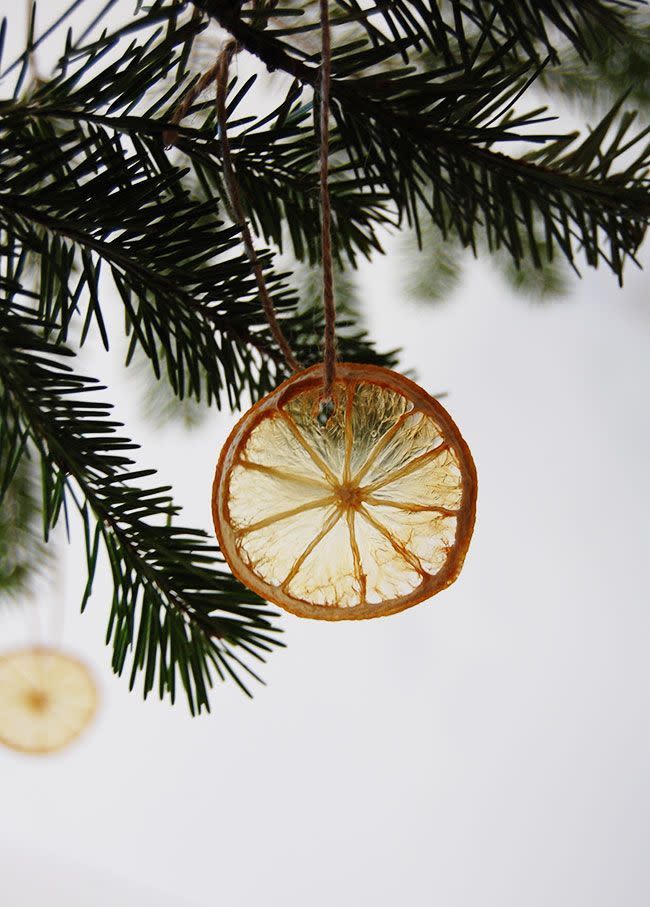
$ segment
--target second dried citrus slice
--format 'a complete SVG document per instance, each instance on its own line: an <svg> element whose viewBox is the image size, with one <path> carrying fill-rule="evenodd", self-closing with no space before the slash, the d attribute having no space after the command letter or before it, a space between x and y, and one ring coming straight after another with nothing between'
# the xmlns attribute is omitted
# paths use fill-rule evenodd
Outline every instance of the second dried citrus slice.
<svg viewBox="0 0 650 907"><path fill-rule="evenodd" d="M95 714L97 697L95 684L86 667L77 660L52 649L33 648L9 653L0 657L0 742L13 749L24 752L43 754L63 748L78 736Z"/></svg>
<svg viewBox="0 0 650 907"><path fill-rule="evenodd" d="M416 604L451 584L460 572L473 530L476 499L476 474L470 451L448 413L437 401L409 379L379 366L338 363L333 395L334 413L324 426L318 422L323 366L315 366L295 375L248 410L231 433L219 458L213 490L213 515L220 546L234 574L257 594L300 616L333 620L366 618L395 613Z"/></svg>

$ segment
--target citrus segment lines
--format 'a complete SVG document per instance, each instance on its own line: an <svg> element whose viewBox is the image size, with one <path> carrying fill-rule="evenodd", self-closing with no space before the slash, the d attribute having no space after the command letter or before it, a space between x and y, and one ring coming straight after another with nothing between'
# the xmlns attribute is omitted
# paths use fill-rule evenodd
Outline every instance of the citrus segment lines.
<svg viewBox="0 0 650 907"><path fill-rule="evenodd" d="M312 540L308 544L297 559L282 584L282 588L286 588L291 581L297 574L306 559L316 547L321 542L334 526L340 517L340 512L337 508L329 517L322 528Z"/></svg>
<svg viewBox="0 0 650 907"><path fill-rule="evenodd" d="M443 515L452 517L457 516L459 511L455 509L451 509L440 505L426 505L408 502L397 501L368 495L364 498L367 504L378 506L386 506L411 512L425 512L439 513Z"/></svg>
<svg viewBox="0 0 650 907"><path fill-rule="evenodd" d="M369 523L382 535L388 540L398 555L419 573L423 576L427 575L419 560L416 556L408 551L380 521L374 518L366 508L362 506L360 509L360 516Z"/></svg>
<svg viewBox="0 0 650 907"><path fill-rule="evenodd" d="M359 595L361 604L366 603L367 585L367 577L363 569L361 557L356 537L355 523L356 519L356 513L350 509L346 515L350 540L350 544L353 556L355 577L359 585Z"/></svg>
<svg viewBox="0 0 650 907"><path fill-rule="evenodd" d="M362 466L355 475L353 481L359 483L376 461L378 456L397 433L407 419L411 418L414 414L414 410L410 410L403 413L397 420L391 428L386 431L371 450Z"/></svg>
<svg viewBox="0 0 650 907"><path fill-rule="evenodd" d="M296 473L289 472L280 468L257 463L242 458L238 462L243 468L252 470L267 474L284 481L300 483L306 485L315 486L323 488L327 488L328 484L324 481L309 477Z"/></svg>
<svg viewBox="0 0 650 907"><path fill-rule="evenodd" d="M238 531L241 535L251 532L270 526L275 523L312 509L322 508L334 502L333 494L329 496L312 501L278 513L273 514L254 523L241 527Z"/></svg>
<svg viewBox="0 0 650 907"><path fill-rule="evenodd" d="M423 454L407 463L403 466L378 480L362 488L365 494L369 494L378 489L418 470L429 461L437 457L443 452L448 450L449 445L444 443L433 449Z"/></svg>

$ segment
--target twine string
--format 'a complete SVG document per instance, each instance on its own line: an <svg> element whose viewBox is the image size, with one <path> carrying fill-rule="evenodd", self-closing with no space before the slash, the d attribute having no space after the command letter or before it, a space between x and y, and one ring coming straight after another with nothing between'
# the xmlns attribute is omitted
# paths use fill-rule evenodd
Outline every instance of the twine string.
<svg viewBox="0 0 650 907"><path fill-rule="evenodd" d="M324 373L322 397L322 410L327 416L332 410L332 391L336 370L337 351L336 346L336 308L334 292L331 229L331 207L329 189L329 123L331 67L331 41L328 0L320 0L321 37L322 41L320 95L320 191L321 213L321 247L323 271L324 346Z"/></svg>

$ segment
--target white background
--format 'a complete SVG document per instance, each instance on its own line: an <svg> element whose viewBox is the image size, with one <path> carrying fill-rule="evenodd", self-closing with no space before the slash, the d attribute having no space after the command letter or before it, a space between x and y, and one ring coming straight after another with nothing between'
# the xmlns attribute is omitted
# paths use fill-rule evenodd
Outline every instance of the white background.
<svg viewBox="0 0 650 907"><path fill-rule="evenodd" d="M287 650L273 655L252 703L230 685L215 690L212 715L192 720L181 701L175 708L128 692L126 680L113 677L103 639L111 589L103 571L86 615L76 613L84 577L79 532L66 555L64 647L90 661L101 689L102 706L98 721L80 742L58 756L35 759L0 751L0 904L7 907L102 907L118 903L157 907L254 907L258 905L371 907L646 907L650 901L650 735L648 730L650 623L648 580L650 305L645 274L630 270L623 292L607 272L588 272L566 300L542 307L513 296L483 261L470 264L461 286L441 308L407 304L400 296L401 266L390 256L362 269L368 324L380 346L403 346L403 362L429 391L449 391L446 403L473 450L479 477L478 525L459 582L431 602L389 619L331 625L283 617ZM103 365L119 413L165 479L173 481L188 523L210 528L210 486L218 450L235 417L214 414L199 431L153 430L144 421L118 365ZM30 642L33 623L24 613L0 612L0 646Z"/></svg>

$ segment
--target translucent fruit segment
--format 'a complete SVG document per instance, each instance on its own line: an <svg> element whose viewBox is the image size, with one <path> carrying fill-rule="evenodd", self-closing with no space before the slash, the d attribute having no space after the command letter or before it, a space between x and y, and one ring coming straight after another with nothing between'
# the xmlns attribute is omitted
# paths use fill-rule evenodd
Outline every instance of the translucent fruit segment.
<svg viewBox="0 0 650 907"><path fill-rule="evenodd" d="M333 391L334 412L323 427L318 420L321 393L319 388L297 396L286 406L285 411L304 440L314 453L317 459L328 468L332 477L341 480L343 476L345 453L346 388L336 384Z"/></svg>
<svg viewBox="0 0 650 907"><path fill-rule="evenodd" d="M323 481L323 473L310 456L305 446L298 441L289 424L278 414L262 420L250 434L244 447L240 454L240 459L275 468L295 475Z"/></svg>
<svg viewBox="0 0 650 907"><path fill-rule="evenodd" d="M244 533L236 542L242 558L264 581L276 586L282 586L303 552L318 536L327 520L337 513L335 507L312 509L272 523L267 526Z"/></svg>
<svg viewBox="0 0 650 907"><path fill-rule="evenodd" d="M388 474L388 480L372 489L372 498L379 500L391 500L409 503L416 507L427 506L437 506L453 510L459 508L462 497L462 479L456 456L451 448L442 445L433 451L430 456L420 460L416 468L399 476L391 481Z"/></svg>
<svg viewBox="0 0 650 907"><path fill-rule="evenodd" d="M350 473L355 476L368 460L373 450L379 450L388 438L392 437L398 423L405 418L405 414L413 411L413 404L402 395L378 385L363 383L352 388L353 402L350 418L352 435L354 440L350 458Z"/></svg>
<svg viewBox="0 0 650 907"><path fill-rule="evenodd" d="M383 601L390 600L409 594L421 584L422 576L414 565L398 554L388 538L373 523L356 513L355 520L357 542L366 580L366 601L371 604L377 604Z"/></svg>
<svg viewBox="0 0 650 907"><path fill-rule="evenodd" d="M429 454L443 443L440 430L435 422L421 413L415 412L404 415L396 426L396 430L386 434L383 440L372 453L362 469L364 485L377 483L384 480L407 465L415 462L425 455Z"/></svg>
<svg viewBox="0 0 650 907"><path fill-rule="evenodd" d="M236 530L248 529L262 521L276 517L280 514L307 507L325 498L332 498L332 489L324 481L300 475L278 467L264 467L258 469L256 465L241 464L234 467L231 474L231 497L229 505L232 524Z"/></svg>
<svg viewBox="0 0 650 907"><path fill-rule="evenodd" d="M411 558L417 562L426 573L435 574L443 567L449 550L454 543L457 523L456 517L443 515L437 512L415 511L400 507L367 505L367 512L390 533L391 537L410 554Z"/></svg>
<svg viewBox="0 0 650 907"><path fill-rule="evenodd" d="M347 523L340 515L335 524L306 558L293 578L286 588L287 592L293 596L319 605L330 606L334 603L339 607L352 607L359 604L361 599L360 583L355 575L353 556Z"/></svg>

